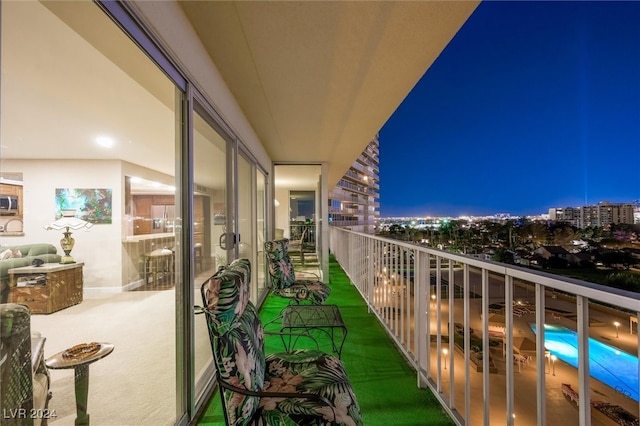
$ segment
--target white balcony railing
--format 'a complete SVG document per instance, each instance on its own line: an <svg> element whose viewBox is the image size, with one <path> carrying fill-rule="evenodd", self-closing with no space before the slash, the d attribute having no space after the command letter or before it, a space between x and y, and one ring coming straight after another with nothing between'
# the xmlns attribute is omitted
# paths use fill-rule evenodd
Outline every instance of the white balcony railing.
<svg viewBox="0 0 640 426"><path fill-rule="evenodd" d="M430 388L457 424L490 425L498 424L517 425L574 424L589 426L593 417L596 424L628 416L637 418L640 407L638 400L639 383L637 319L640 315L640 294L499 263L491 262L338 228L330 227L330 249L351 280L407 359L417 371L417 386ZM600 359L602 342L612 347L613 360ZM614 379L599 375L602 369ZM623 367L622 357L630 362Z"/></svg>

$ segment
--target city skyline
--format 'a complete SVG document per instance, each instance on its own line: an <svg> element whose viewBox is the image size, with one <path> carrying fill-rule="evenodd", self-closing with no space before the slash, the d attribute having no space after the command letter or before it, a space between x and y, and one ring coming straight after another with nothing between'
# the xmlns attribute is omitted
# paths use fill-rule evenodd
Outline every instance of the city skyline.
<svg viewBox="0 0 640 426"><path fill-rule="evenodd" d="M470 214L450 215L446 214L442 215L395 215L379 216L382 220L403 218L404 219L437 219L448 218L453 219L470 218L474 219L481 218L496 218L509 219L522 217L537 218L548 218L550 209L563 209L572 208L577 209L596 206L602 204L633 204L639 213L635 213L640 215L640 200L635 200L631 202L611 203L605 200L603 201L587 205L565 206L551 206L550 208L543 211L530 214L513 214L507 211L495 212L484 214Z"/></svg>
<svg viewBox="0 0 640 426"><path fill-rule="evenodd" d="M515 215L534 215L546 213L549 208L591 205L604 201L626 203L640 199L640 29L640 2L483 2L380 131L380 217L405 216L477 216L504 213Z"/></svg>

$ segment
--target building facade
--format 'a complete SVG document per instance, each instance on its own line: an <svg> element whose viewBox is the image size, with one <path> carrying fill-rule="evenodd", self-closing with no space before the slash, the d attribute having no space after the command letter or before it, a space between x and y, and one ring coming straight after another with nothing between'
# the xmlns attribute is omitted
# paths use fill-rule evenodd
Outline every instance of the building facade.
<svg viewBox="0 0 640 426"><path fill-rule="evenodd" d="M331 192L329 200L329 220L331 225L348 228L354 231L371 234L375 233L375 224L379 216L379 139L377 134L356 160Z"/></svg>
<svg viewBox="0 0 640 426"><path fill-rule="evenodd" d="M567 222L573 226L580 227L580 208L568 207L563 208L549 208L549 219L556 221Z"/></svg>
<svg viewBox="0 0 640 426"><path fill-rule="evenodd" d="M553 220L567 222L579 228L597 227L601 227L614 224L635 224L634 215L636 211L636 206L631 203L619 203L601 202L595 205L576 207L554 208L549 209L549 218Z"/></svg>

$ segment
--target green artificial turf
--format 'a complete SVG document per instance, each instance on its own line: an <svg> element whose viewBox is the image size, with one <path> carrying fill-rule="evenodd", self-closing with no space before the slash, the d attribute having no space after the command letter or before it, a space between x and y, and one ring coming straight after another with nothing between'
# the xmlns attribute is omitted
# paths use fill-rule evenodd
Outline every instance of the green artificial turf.
<svg viewBox="0 0 640 426"><path fill-rule="evenodd" d="M409 365L390 339L373 314L368 313L365 303L340 266L332 257L330 261L330 284L332 291L326 303L338 305L348 330L347 338L342 351L342 359L358 400L365 425L454 425L453 421L444 413L441 407L429 390L417 388L416 372ZM197 425L219 425L224 424L219 395L215 394ZM286 300L270 295L260 311L260 316L264 324L277 317L279 312L287 304ZM283 346L279 337L267 335L264 350L268 353L283 351ZM317 337L321 350L331 351L331 343L320 333ZM298 343L296 348L313 347L311 340ZM266 327L267 331L274 331L278 329L277 324L272 324Z"/></svg>

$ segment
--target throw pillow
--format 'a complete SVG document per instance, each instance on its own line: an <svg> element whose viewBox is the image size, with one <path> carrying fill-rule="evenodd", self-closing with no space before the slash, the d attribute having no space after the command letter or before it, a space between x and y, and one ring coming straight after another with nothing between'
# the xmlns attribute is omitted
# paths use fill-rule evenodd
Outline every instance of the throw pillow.
<svg viewBox="0 0 640 426"><path fill-rule="evenodd" d="M11 257L14 258L21 258L22 256L22 254L20 250L18 249L14 250L13 249Z"/></svg>
<svg viewBox="0 0 640 426"><path fill-rule="evenodd" d="M10 249L6 249L6 250L0 253L0 260L4 260L9 259L12 257L12 250Z"/></svg>

